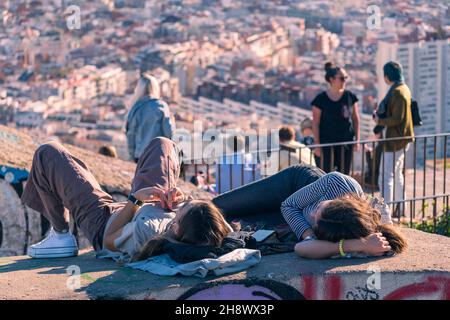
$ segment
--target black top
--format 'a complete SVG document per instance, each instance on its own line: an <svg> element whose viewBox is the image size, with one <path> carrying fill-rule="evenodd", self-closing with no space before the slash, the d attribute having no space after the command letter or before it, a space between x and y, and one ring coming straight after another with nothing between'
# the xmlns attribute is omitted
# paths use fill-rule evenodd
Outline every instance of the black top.
<svg viewBox="0 0 450 320"><path fill-rule="evenodd" d="M354 94L349 91L345 90L342 96L337 102L330 99L325 91L317 95L311 103L312 106L315 106L321 110L321 115L319 129L320 143L327 143L349 141L354 140L355 134L352 122L353 105L359 100Z"/></svg>

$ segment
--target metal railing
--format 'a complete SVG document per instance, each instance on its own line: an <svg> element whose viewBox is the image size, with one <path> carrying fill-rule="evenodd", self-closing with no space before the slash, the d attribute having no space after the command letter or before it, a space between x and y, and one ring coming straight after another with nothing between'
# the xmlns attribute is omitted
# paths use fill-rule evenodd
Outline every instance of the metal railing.
<svg viewBox="0 0 450 320"><path fill-rule="evenodd" d="M449 197L447 184L448 148L450 132L441 134L423 135L415 136L409 144L409 150L402 148L398 151L392 152L394 158L398 155L404 158L402 168L396 168L394 160L392 168L387 168L386 159L386 148L388 142L399 142L412 139L410 137L377 139L312 145L296 148L286 148L286 147L252 151L253 163L231 164L226 164L219 163L218 158L198 163L185 165L183 176L185 180L198 175L199 171L204 171L206 183L213 186L215 193L220 194L277 172L279 170L266 171L260 154L269 154L278 153L278 163L283 152L287 153L289 166L297 163L298 159L305 159L304 152L312 164L314 159L318 166L329 171L338 171L348 174L356 179L361 185L366 193L376 196L381 195L383 188L387 185L386 176L391 174L395 176L396 171L401 170L404 175L404 181L402 193L405 197L395 197L396 191L399 187L395 178L392 186L394 197L389 203L394 216L400 221L406 218L409 210L409 222L410 226L415 221L422 221L432 217L435 224L439 211L448 213L448 201ZM312 151L320 147L322 151L322 157L318 158L314 156ZM433 206L426 205L429 200L433 200ZM354 147L357 143L360 147L358 152ZM324 158L325 152L329 154ZM324 162L329 161L328 166Z"/></svg>

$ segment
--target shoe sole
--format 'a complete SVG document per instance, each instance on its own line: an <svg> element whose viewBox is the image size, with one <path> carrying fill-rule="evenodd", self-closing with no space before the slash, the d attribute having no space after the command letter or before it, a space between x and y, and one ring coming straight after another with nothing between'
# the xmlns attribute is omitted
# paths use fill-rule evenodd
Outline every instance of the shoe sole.
<svg viewBox="0 0 450 320"><path fill-rule="evenodd" d="M73 257L78 255L78 248L76 247L55 247L57 248L40 249L38 250L30 248L27 253L29 257L36 258L58 258Z"/></svg>

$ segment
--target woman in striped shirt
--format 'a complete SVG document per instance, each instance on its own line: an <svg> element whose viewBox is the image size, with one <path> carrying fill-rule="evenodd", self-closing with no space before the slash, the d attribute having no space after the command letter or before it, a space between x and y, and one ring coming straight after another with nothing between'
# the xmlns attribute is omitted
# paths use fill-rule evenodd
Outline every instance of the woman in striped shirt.
<svg viewBox="0 0 450 320"><path fill-rule="evenodd" d="M306 165L296 165L288 168L274 175L218 196L212 201L230 218L236 218L246 215L259 214L280 211L284 218L301 242L296 245L295 250L300 256L307 258L327 258L344 253L349 254L361 253L365 255L378 256L391 252L400 253L406 248L406 242L402 235L393 227L390 218L389 210L379 210L382 206L366 198L361 187L357 181L349 176L336 172L326 174L318 168ZM344 240L340 249L338 242Z"/></svg>

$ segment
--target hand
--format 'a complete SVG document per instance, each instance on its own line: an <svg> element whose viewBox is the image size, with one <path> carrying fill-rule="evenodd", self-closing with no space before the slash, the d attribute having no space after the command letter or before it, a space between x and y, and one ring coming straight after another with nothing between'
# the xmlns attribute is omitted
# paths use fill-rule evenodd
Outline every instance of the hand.
<svg viewBox="0 0 450 320"><path fill-rule="evenodd" d="M361 239L363 246L361 251L362 251L367 254L373 256L380 256L386 252L391 250L391 247L385 237L383 237L382 233L375 233Z"/></svg>
<svg viewBox="0 0 450 320"><path fill-rule="evenodd" d="M357 142L354 146L354 151L356 152L360 151L361 147L360 149L360 144L358 143Z"/></svg>
<svg viewBox="0 0 450 320"><path fill-rule="evenodd" d="M302 234L301 238L304 239L309 236L314 236L314 233L312 229L308 229Z"/></svg>
<svg viewBox="0 0 450 320"><path fill-rule="evenodd" d="M322 148L318 147L314 149L314 155L318 157L321 157L321 149Z"/></svg>
<svg viewBox="0 0 450 320"><path fill-rule="evenodd" d="M187 197L186 196L180 188L176 187L167 191L166 197L167 201L167 208L171 210L176 205L184 201L186 201Z"/></svg>
<svg viewBox="0 0 450 320"><path fill-rule="evenodd" d="M134 193L134 197L139 200L144 202L149 201L159 201L161 205L162 209L166 207L167 199L166 193L161 188L155 187L147 187L149 188L144 188L139 190Z"/></svg>

